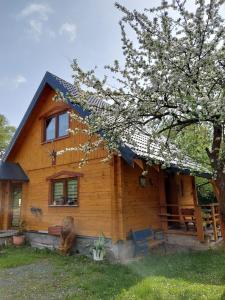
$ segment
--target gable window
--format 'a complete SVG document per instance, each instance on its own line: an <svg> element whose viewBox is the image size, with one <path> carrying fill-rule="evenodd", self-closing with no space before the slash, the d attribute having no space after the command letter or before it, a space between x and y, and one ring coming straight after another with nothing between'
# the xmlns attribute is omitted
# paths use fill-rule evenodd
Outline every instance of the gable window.
<svg viewBox="0 0 225 300"><path fill-rule="evenodd" d="M56 179L51 181L52 191L52 197L50 205L60 206L67 205L78 205L78 178L76 177L74 178L70 178Z"/></svg>
<svg viewBox="0 0 225 300"><path fill-rule="evenodd" d="M45 141L50 141L59 138L64 137L68 135L69 123L69 116L68 112L62 112L57 114L56 114L45 119L45 124L44 128L45 132L44 133Z"/></svg>

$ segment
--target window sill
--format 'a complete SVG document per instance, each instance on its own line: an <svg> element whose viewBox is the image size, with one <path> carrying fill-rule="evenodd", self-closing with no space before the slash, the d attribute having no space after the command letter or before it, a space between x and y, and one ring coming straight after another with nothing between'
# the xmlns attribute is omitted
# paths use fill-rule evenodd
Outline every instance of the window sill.
<svg viewBox="0 0 225 300"><path fill-rule="evenodd" d="M76 207L80 206L77 204L75 205L47 205L50 207Z"/></svg>
<svg viewBox="0 0 225 300"><path fill-rule="evenodd" d="M50 143L64 139L68 138L70 135L69 134L67 135L53 139L41 142L41 146L42 145Z"/></svg>

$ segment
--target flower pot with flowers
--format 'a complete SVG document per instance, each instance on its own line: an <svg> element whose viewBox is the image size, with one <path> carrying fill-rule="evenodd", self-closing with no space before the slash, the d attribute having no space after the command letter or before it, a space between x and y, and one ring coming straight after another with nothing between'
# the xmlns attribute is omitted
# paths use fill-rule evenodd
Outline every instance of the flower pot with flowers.
<svg viewBox="0 0 225 300"><path fill-rule="evenodd" d="M25 242L25 228L26 224L25 221L21 220L19 224L18 229L16 233L13 237L13 244L16 246L20 246L24 244Z"/></svg>

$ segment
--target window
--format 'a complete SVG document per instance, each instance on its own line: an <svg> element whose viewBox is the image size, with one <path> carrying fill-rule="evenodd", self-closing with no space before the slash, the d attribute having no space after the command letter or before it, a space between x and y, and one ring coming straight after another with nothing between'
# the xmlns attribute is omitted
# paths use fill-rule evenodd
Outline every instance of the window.
<svg viewBox="0 0 225 300"><path fill-rule="evenodd" d="M62 179L52 180L51 184L52 188L52 194L51 205L77 205L78 203L78 178L64 178Z"/></svg>
<svg viewBox="0 0 225 300"><path fill-rule="evenodd" d="M44 127L45 131L44 133L45 141L50 141L58 138L63 137L68 135L69 123L69 116L68 112L62 112L64 113L59 113L50 117L46 119L45 120L45 125Z"/></svg>

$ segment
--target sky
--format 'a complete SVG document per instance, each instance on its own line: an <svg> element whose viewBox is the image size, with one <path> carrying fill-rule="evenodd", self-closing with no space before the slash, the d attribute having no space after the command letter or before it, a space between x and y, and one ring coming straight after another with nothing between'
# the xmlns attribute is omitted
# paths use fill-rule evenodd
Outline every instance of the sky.
<svg viewBox="0 0 225 300"><path fill-rule="evenodd" d="M0 113L5 115L11 125L18 126L42 79L47 70L72 83L72 73L71 64L73 59L77 58L81 66L87 70L97 65L102 75L104 72L103 66L111 63L116 59L122 59L120 36L120 29L118 23L122 15L114 6L115 1L107 0L50 0L42 1L38 0L34 1L30 0L0 0ZM124 5L130 9L142 10L146 7L159 4L160 0L148 1L150 0L119 0L118 2Z"/></svg>

